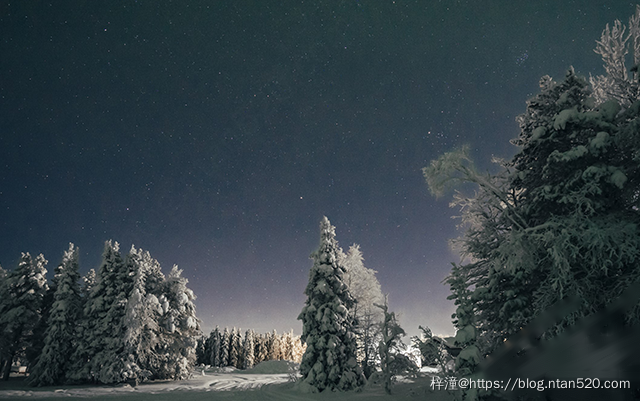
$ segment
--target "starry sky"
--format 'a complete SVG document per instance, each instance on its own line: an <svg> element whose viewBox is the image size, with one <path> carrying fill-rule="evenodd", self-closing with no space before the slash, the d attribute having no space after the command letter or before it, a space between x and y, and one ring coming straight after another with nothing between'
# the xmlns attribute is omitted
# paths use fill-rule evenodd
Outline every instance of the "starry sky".
<svg viewBox="0 0 640 401"><path fill-rule="evenodd" d="M373 269L407 333L416 335L421 324L440 334L453 334L450 316L454 309L442 280L459 257L448 247L448 240L459 235L448 198L432 198L420 170L444 151L468 143L479 166L491 170L491 156L509 158L518 150L508 142L519 133L514 118L525 110L525 100L537 93L539 77L548 74L560 80L571 64L580 75L603 74L602 62L592 50L605 25L619 19L626 23L636 5L626 1L416 0L212 1L36 1L0 2L0 263L6 270L15 268L21 252L45 253L52 272L70 241L80 247L81 273L99 266L104 240L118 240L125 254L132 244L151 252L167 273L173 264L179 264L198 298L195 303L205 333L217 325L301 333L297 316L303 306L311 253L319 245L319 220L325 215L332 221L342 248L360 243L366 266Z"/></svg>

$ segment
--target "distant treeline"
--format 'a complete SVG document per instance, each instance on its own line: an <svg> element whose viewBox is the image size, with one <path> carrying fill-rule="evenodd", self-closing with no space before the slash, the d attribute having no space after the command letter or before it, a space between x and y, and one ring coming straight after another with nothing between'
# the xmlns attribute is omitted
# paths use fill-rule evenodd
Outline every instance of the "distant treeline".
<svg viewBox="0 0 640 401"><path fill-rule="evenodd" d="M202 337L199 342L197 354L197 363L217 367L225 367L229 366L241 369L249 369L261 362L272 360L287 360L299 363L306 348L301 342L300 337L290 332L279 335L275 330L271 333L258 334L251 330L247 330L243 337L240 329L234 328L230 330L226 327L222 332L217 326L208 337Z"/></svg>

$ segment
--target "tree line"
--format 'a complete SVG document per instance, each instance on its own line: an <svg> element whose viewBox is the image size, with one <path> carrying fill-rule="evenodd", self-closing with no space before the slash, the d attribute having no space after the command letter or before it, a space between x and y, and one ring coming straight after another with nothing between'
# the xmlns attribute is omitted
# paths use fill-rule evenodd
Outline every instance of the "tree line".
<svg viewBox="0 0 640 401"><path fill-rule="evenodd" d="M46 260L42 254L34 258L28 253L23 253L16 269L7 273L0 268L0 363L4 379L8 379L12 365L17 359L28 366L30 384L38 386L87 382L103 384L152 379L182 379L189 375L196 359L196 346L200 330L194 304L195 296L189 288L181 270L175 265L167 276L163 274L159 263L147 252L133 247L123 259L117 242L106 241L101 264L97 272L92 269L82 279L79 273L78 248L71 244L54 272L54 277L49 285L46 278Z"/></svg>
<svg viewBox="0 0 640 401"><path fill-rule="evenodd" d="M259 334L250 329L246 330L243 337L240 329L234 328L230 330L226 327L222 332L217 326L208 337L201 337L197 352L197 363L214 367L234 367L240 369L249 369L263 361L280 360L286 360L299 363L305 350L299 336L295 336L292 331L279 335L275 329L272 333Z"/></svg>

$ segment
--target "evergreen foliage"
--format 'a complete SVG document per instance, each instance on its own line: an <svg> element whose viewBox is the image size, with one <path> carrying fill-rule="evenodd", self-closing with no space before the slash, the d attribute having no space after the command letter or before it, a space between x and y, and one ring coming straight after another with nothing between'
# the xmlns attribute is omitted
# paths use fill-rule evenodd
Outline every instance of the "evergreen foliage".
<svg viewBox="0 0 640 401"><path fill-rule="evenodd" d="M75 326L79 320L81 308L81 293L79 281L80 280L78 258L78 250L73 244L69 244L69 249L65 252L61 263L55 270L54 282L55 286L54 299L46 328L44 340L44 346L30 374L29 379L30 384L38 386L56 385L65 382L69 363L74 350L75 342Z"/></svg>
<svg viewBox="0 0 640 401"><path fill-rule="evenodd" d="M241 364L241 369L251 369L254 365L254 332L251 330L246 330L245 334L242 351Z"/></svg>
<svg viewBox="0 0 640 401"><path fill-rule="evenodd" d="M81 292L82 296L84 299L88 299L90 293L96 282L96 273L95 269L90 269L85 276L82 277L82 285Z"/></svg>
<svg viewBox="0 0 640 401"><path fill-rule="evenodd" d="M211 344L211 348L210 365L217 367L221 366L221 334L217 325L216 327L211 333L209 339Z"/></svg>
<svg viewBox="0 0 640 401"><path fill-rule="evenodd" d="M228 365L234 367L238 367L239 360L240 354L240 337L239 330L235 326L230 333L229 356L229 360Z"/></svg>
<svg viewBox="0 0 640 401"><path fill-rule="evenodd" d="M4 284L3 297L0 301L0 339L2 337L0 353L4 364L2 375L4 380L8 380L12 363L17 356L24 355L32 345L32 338L33 330L38 326L41 316L44 298L48 288L46 277L46 260L42 254L38 255L34 260L29 253L23 253L16 269L8 274L3 280Z"/></svg>
<svg viewBox="0 0 640 401"><path fill-rule="evenodd" d="M640 95L637 82L628 78L623 61L624 32L618 23L613 30L606 29L596 51L604 56L610 91L604 91L592 80L592 87L571 69L563 81L557 83L547 76L540 80L541 93L528 101L525 113L517 118L521 134L512 142L521 149L510 162L501 162L501 171L496 174L481 174L474 168L466 148L444 154L423 170L431 191L438 196L457 182L470 182L479 185L474 196L455 195L453 205L461 207L461 220L467 231L455 243L467 259L464 264L455 266L446 281L451 287L456 304L456 343L463 348L455 363L460 374L473 374L481 354L488 353L559 300L569 297L577 299L580 306L541 335L543 339L551 338L582 319L602 309L640 278L640 213L638 207L640 188ZM626 315L626 324L637 324L640 319L640 305ZM638 37L639 7L630 24L634 43Z"/></svg>
<svg viewBox="0 0 640 401"><path fill-rule="evenodd" d="M125 375L128 380L141 381L154 376L162 364L157 351L163 341L159 323L163 313L158 296L160 289L159 285L163 279L159 263L151 257L149 253L133 246L126 258L127 270L133 274L133 287L127 302L124 319L125 331L125 345L124 352L126 359L126 368Z"/></svg>
<svg viewBox="0 0 640 401"><path fill-rule="evenodd" d="M220 356L220 367L225 367L229 365L229 357L230 339L230 335L229 330L225 327L221 337Z"/></svg>
<svg viewBox="0 0 640 401"><path fill-rule="evenodd" d="M83 319L78 344L74 358L77 365L74 369L73 378L78 381L95 381L107 384L121 382L127 379L125 375L127 360L124 353L126 328L124 323L127 301L133 284L131 271L123 261L119 251L119 246L118 242L106 241L102 261L96 277L96 284L92 287L85 305Z"/></svg>
<svg viewBox="0 0 640 401"><path fill-rule="evenodd" d="M261 334L256 338L255 347L256 347L254 352L255 362L256 364L264 361L268 360L267 340L263 334Z"/></svg>
<svg viewBox="0 0 640 401"><path fill-rule="evenodd" d="M321 392L328 389L342 391L356 389L362 386L364 378L356 359L356 339L354 331L354 319L350 314L355 302L343 280L345 270L338 260L339 247L335 237L335 229L325 216L320 225L321 236L319 249L310 256L314 262L309 275L309 282L305 291L308 298L298 318L303 324L302 340L308 344L300 366L302 378L298 384L301 390L311 392Z"/></svg>
<svg viewBox="0 0 640 401"><path fill-rule="evenodd" d="M77 249L72 243L64 254L61 264L56 268L50 289L47 285L44 255L40 255L34 259L27 253L23 254L17 268L8 274L0 267L0 365L3 375L8 378L12 362L19 357L21 363L27 362L30 369L29 383L36 386L53 385L74 382L98 382L108 384L127 381L136 382L149 379L183 379L189 375L195 362L195 348L199 334L199 322L195 314L194 293L186 287L187 281L176 266L165 279L159 264L148 252L132 247L124 262L120 255L118 242L106 241L99 273L90 270L80 283ZM51 300L46 304L47 292Z"/></svg>
<svg viewBox="0 0 640 401"><path fill-rule="evenodd" d="M200 332L199 320L196 315L194 302L195 296L187 286L188 280L182 276L182 272L175 264L162 286L163 297L160 301L163 313L161 319L160 324L163 329L162 345L159 349L163 364L158 372L158 378L180 380L188 377L196 359L195 350Z"/></svg>

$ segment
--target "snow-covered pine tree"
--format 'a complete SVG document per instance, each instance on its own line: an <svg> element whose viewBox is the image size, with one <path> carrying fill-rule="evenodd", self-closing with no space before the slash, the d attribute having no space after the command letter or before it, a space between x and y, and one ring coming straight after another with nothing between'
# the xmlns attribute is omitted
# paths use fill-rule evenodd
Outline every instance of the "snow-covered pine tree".
<svg viewBox="0 0 640 401"><path fill-rule="evenodd" d="M161 303L163 307L163 315L160 323L163 330L161 340L162 356L164 360L164 365L160 372L160 378L179 380L187 378L195 363L195 348L197 344L197 339L201 334L199 324L199 320L196 315L194 302L195 296L187 286L188 280L182 276L182 272L175 264L163 284L163 299Z"/></svg>
<svg viewBox="0 0 640 401"><path fill-rule="evenodd" d="M241 369L251 369L254 365L254 339L255 333L250 329L245 332L245 335L243 344L242 359L242 364Z"/></svg>
<svg viewBox="0 0 640 401"><path fill-rule="evenodd" d="M28 362L30 371L39 356L42 352L44 345L46 332L48 325L48 320L54 300L54 293L57 287L57 279L54 274L54 277L44 294L39 312L40 317L38 322L33 329L29 339L29 346L25 351L24 356ZM42 269L46 270L44 266L48 263L43 257L34 259L36 264L42 264L42 267L36 266L37 269Z"/></svg>
<svg viewBox="0 0 640 401"><path fill-rule="evenodd" d="M83 318L79 327L77 347L73 357L74 364L70 376L73 381L97 381L105 384L122 382L128 378L124 375L126 362L124 353L126 328L124 322L126 304L132 287L132 274L123 261L119 251L119 244L110 240L105 242L102 262L96 277L96 283L91 289L83 311Z"/></svg>
<svg viewBox="0 0 640 401"><path fill-rule="evenodd" d="M210 361L211 349L210 340L209 336L203 335L197 339L196 352L196 360L195 364L198 366L202 365L206 366L207 365L211 365Z"/></svg>
<svg viewBox="0 0 640 401"><path fill-rule="evenodd" d="M311 256L313 263L309 276L309 283L304 291L308 298L298 318L303 324L302 340L308 344L300 366L301 379L297 384L299 389L306 392L320 392L326 390L346 391L361 387L365 379L356 359L356 341L353 318L348 312L353 308L354 300L343 281L344 267L339 264L338 257L339 247L335 237L335 229L325 216L320 225L321 238L319 248Z"/></svg>
<svg viewBox="0 0 640 401"><path fill-rule="evenodd" d="M238 340L239 335L237 327L232 327L234 328L230 331L229 346L229 357L228 366L237 367L239 356L240 348L239 350L237 346Z"/></svg>
<svg viewBox="0 0 640 401"><path fill-rule="evenodd" d="M40 386L56 385L65 382L69 361L74 351L76 335L75 328L80 316L81 308L81 291L79 281L78 249L70 242L68 250L64 252L61 264L55 269L53 302L44 338L44 347L31 371L28 379L31 385Z"/></svg>
<svg viewBox="0 0 640 401"><path fill-rule="evenodd" d="M159 358L158 351L161 336L159 323L163 310L157 295L148 290L157 290L162 276L159 263L147 252L136 248L132 245L131 249L125 260L126 267L133 275L133 287L127 301L124 319L125 332L124 337L125 346L124 351L126 363L126 369L124 375L127 380L143 381L153 377L163 363Z"/></svg>
<svg viewBox="0 0 640 401"><path fill-rule="evenodd" d="M237 327L236 331L236 335L234 339L234 347L237 351L237 361L235 365L234 366L239 369L241 369L244 362L243 359L243 344L242 329Z"/></svg>
<svg viewBox="0 0 640 401"><path fill-rule="evenodd" d="M268 349L267 345L268 341L264 334L259 334L255 339L254 362L256 364L268 360Z"/></svg>
<svg viewBox="0 0 640 401"><path fill-rule="evenodd" d="M284 333L281 337L282 351L282 359L284 360L293 361L293 331L292 331Z"/></svg>
<svg viewBox="0 0 640 401"><path fill-rule="evenodd" d="M4 380L9 379L11 365L15 357L30 346L30 336L40 320L42 303L48 287L46 279L46 260L42 254L38 255L34 260L29 253L23 253L16 269L10 272L5 279L5 296L0 302L0 323L2 346L1 352L3 356L4 363L2 375Z"/></svg>
<svg viewBox="0 0 640 401"><path fill-rule="evenodd" d="M230 340L231 334L226 326L221 336L220 355L220 367L225 367L229 365L229 356Z"/></svg>
<svg viewBox="0 0 640 401"><path fill-rule="evenodd" d="M357 357L367 378L376 370L377 360L377 346L380 340L380 325L384 318L382 310L374 305L384 303L384 297L380 284L375 276L376 271L365 267L363 262L364 258L358 244L353 244L345 255L341 253L342 263L346 270L344 280L348 287L349 291L356 301L352 312L356 322L355 330L357 338L358 350Z"/></svg>
<svg viewBox="0 0 640 401"><path fill-rule="evenodd" d="M452 272L444 281L450 285L452 294L447 299L453 299L457 308L454 316L454 325L457 329L453 344L462 349L455 358L455 363L454 367L456 374L460 377L467 377L472 376L476 372L481 360L481 352L477 345L477 326L474 308L474 304L471 298L472 292L468 287L469 279L466 277L467 271L464 267L453 264ZM461 389L464 400L477 400L478 389L474 388Z"/></svg>
<svg viewBox="0 0 640 401"><path fill-rule="evenodd" d="M221 367L221 335L218 325L212 331L209 338L211 345L210 355L211 365L214 367Z"/></svg>
<svg viewBox="0 0 640 401"><path fill-rule="evenodd" d="M281 346L280 337L275 329L268 335L268 360L281 360Z"/></svg>

